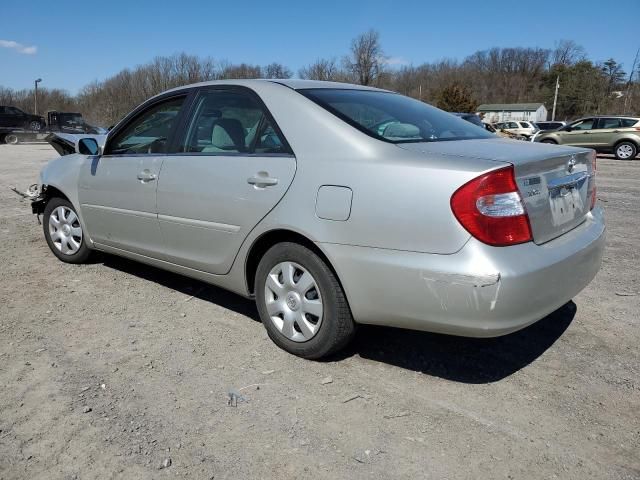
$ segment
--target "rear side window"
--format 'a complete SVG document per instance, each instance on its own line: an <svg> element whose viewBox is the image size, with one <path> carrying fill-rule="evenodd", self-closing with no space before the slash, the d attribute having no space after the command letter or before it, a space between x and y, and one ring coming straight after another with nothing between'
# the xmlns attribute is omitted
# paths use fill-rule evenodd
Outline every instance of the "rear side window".
<svg viewBox="0 0 640 480"><path fill-rule="evenodd" d="M442 111L420 101L390 92L353 89L302 89L300 93L352 126L375 138L393 143L428 142L470 139L493 138L493 136L482 128L454 115Z"/></svg>
<svg viewBox="0 0 640 480"><path fill-rule="evenodd" d="M618 128L622 125L620 119L616 118L601 118L599 124L599 129L605 129Z"/></svg>
<svg viewBox="0 0 640 480"><path fill-rule="evenodd" d="M530 125L526 122L520 122L521 127L524 128L529 128L532 126Z"/></svg>
<svg viewBox="0 0 640 480"><path fill-rule="evenodd" d="M179 149L183 152L209 154L242 153L289 153L288 148L262 105L256 97L247 92L232 90L209 90L200 94L196 100L192 115L188 124L185 136Z"/></svg>
<svg viewBox="0 0 640 480"><path fill-rule="evenodd" d="M154 105L133 119L108 142L106 154L116 155L131 154L151 154L166 153L170 136L176 125L177 118L185 97L176 97Z"/></svg>
<svg viewBox="0 0 640 480"><path fill-rule="evenodd" d="M627 128L635 126L640 123L640 121L637 119L621 119L622 125L625 128Z"/></svg>

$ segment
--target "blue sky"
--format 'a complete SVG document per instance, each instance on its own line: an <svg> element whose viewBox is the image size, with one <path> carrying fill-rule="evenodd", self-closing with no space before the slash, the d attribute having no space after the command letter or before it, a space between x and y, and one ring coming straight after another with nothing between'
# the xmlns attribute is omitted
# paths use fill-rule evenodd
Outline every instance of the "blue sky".
<svg viewBox="0 0 640 480"><path fill-rule="evenodd" d="M124 68L147 62L155 56L182 52L224 60L262 64L279 61L295 71L319 57L340 57L347 52L351 38L370 28L379 30L385 54L399 62L418 64L443 58L462 58L480 49L515 46L553 48L555 41L562 38L571 39L584 46L591 58L597 61L613 57L629 69L640 43L636 22L613 22L621 12L625 18L640 19L640 0L631 0L622 7L600 0L536 0L532 2L451 1L447 2L411 1L294 1L144 0L76 1L27 0L3 2L0 15L0 85L15 88L30 88L35 78L43 77L42 86L68 89L72 93L93 80L106 78Z"/></svg>

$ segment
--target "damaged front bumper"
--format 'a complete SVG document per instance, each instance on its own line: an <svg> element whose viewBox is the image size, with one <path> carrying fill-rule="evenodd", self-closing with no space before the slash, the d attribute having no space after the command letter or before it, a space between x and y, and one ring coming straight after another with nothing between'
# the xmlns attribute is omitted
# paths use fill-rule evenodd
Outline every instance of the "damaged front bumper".
<svg viewBox="0 0 640 480"><path fill-rule="evenodd" d="M542 245L529 243L506 247L491 247L471 238L459 252L451 255L439 255L322 243L318 244L334 265L344 288L356 322L475 337L490 337L503 335L520 329L543 318L568 302L590 283L600 267L605 241L605 227L601 209L596 208L581 225L560 237Z"/></svg>

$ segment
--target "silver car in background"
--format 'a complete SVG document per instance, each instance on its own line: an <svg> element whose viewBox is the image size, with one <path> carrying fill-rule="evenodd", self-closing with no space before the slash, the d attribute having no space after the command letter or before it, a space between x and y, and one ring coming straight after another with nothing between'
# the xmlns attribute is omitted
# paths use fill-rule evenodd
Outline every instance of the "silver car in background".
<svg viewBox="0 0 640 480"><path fill-rule="evenodd" d="M35 213L44 213L44 234L53 253L64 262L82 263L96 250L127 257L207 282L256 300L260 316L272 340L286 351L307 358L320 358L339 350L352 338L356 324L374 324L468 336L491 337L521 329L561 307L588 284L599 269L604 246L605 226L601 209L596 205L595 154L587 149L527 143L498 138L479 127L426 104L392 92L352 85L298 80L243 80L209 82L174 89L146 101L110 131L103 148L89 138L79 140L78 153L56 158L42 169L39 199L32 205Z"/></svg>

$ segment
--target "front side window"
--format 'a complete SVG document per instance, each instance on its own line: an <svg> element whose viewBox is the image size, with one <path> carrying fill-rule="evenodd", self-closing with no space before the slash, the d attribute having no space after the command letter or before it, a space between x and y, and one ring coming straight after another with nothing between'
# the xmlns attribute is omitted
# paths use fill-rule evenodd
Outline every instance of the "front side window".
<svg viewBox="0 0 640 480"><path fill-rule="evenodd" d="M442 111L424 103L396 93L354 89L304 89L297 91L356 128L375 138L393 143L424 142L492 138L494 137L482 128L451 114Z"/></svg>
<svg viewBox="0 0 640 480"><path fill-rule="evenodd" d="M116 155L129 154L158 154L167 152L169 138L176 125L177 117L186 97L182 96L168 100L155 105L135 118L121 130L108 143L106 154Z"/></svg>
<svg viewBox="0 0 640 480"><path fill-rule="evenodd" d="M594 121L593 119L586 119L579 121L571 125L571 129L574 130L589 130L593 129L593 125Z"/></svg>
<svg viewBox="0 0 640 480"><path fill-rule="evenodd" d="M197 98L194 112L181 145L180 150L184 152L210 154L239 153L287 153L288 149L285 143L275 129L262 106L256 98L247 92L230 90L211 90L203 93Z"/></svg>

